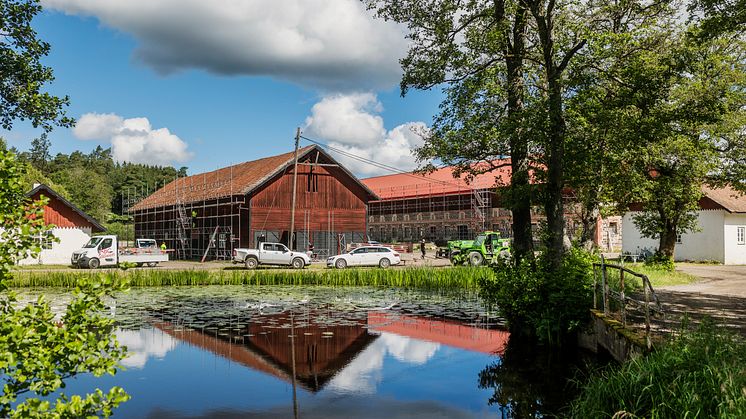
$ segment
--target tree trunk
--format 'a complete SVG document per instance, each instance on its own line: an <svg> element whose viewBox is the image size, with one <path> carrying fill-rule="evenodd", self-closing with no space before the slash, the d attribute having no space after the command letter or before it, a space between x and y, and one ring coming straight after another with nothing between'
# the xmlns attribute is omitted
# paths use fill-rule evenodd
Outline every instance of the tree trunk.
<svg viewBox="0 0 746 419"><path fill-rule="evenodd" d="M671 221L667 221L662 224L665 226L663 230L660 235L659 248L659 254L669 259L673 260L678 235L677 234L677 226L670 222Z"/></svg>
<svg viewBox="0 0 746 419"><path fill-rule="evenodd" d="M533 258L533 238L531 222L531 190L529 170L528 143L525 133L523 117L523 97L524 93L523 74L523 61L527 11L521 1L518 7L512 29L512 45L508 45L505 51L507 75L507 100L509 121L514 128L513 133L509 141L511 161L510 207L512 214L513 247L514 257L518 261L528 258ZM506 40L511 38L506 32Z"/></svg>
<svg viewBox="0 0 746 419"><path fill-rule="evenodd" d="M563 177L565 125L562 106L561 88L559 77L553 66L547 68L548 84L549 89L548 98L548 107L549 131L547 135L546 157L547 161L547 176L545 188L545 200L544 205L547 221L546 243L548 260L551 268L556 269L561 266L564 250L563 240L564 236L564 208L562 194L564 183Z"/></svg>
<svg viewBox="0 0 746 419"><path fill-rule="evenodd" d="M580 238L580 242L586 250L591 250L596 246L595 239L598 232L597 225L600 212L597 206L589 207L591 206L585 206L582 211L581 217L582 229Z"/></svg>

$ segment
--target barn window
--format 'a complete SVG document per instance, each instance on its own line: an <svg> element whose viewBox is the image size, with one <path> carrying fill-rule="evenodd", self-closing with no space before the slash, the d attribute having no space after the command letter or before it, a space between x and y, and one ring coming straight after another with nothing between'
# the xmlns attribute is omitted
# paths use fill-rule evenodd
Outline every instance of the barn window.
<svg viewBox="0 0 746 419"><path fill-rule="evenodd" d="M742 226L737 228L737 244L742 245L746 244L746 227Z"/></svg>
<svg viewBox="0 0 746 419"><path fill-rule="evenodd" d="M318 175L311 170L307 175L307 192L318 192Z"/></svg>

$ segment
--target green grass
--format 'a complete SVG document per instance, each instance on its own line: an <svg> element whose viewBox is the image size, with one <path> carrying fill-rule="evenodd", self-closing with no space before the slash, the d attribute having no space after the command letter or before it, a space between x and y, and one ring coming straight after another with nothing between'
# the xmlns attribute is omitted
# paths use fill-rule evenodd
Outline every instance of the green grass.
<svg viewBox="0 0 746 419"><path fill-rule="evenodd" d="M40 270L45 270L66 269L70 269L70 265L50 265L34 264L32 265L17 265L12 267L12 270L17 271Z"/></svg>
<svg viewBox="0 0 746 419"><path fill-rule="evenodd" d="M668 271L645 265L642 263L625 263L623 266L635 272L646 275L649 279L654 289L658 287L677 285L682 285L696 282L699 278L693 275L679 271ZM625 289L629 291L642 289L642 280L631 275L625 274ZM610 283L614 288L618 289L619 277L618 270L612 269L608 269L608 274ZM616 264L616 261L609 262Z"/></svg>
<svg viewBox="0 0 746 419"><path fill-rule="evenodd" d="M584 385L580 396L573 403L568 416L581 418L742 418L746 417L746 343L741 336L728 333L709 324L705 324L695 331L682 333L648 356L633 359L620 366L613 366L596 374Z"/></svg>
<svg viewBox="0 0 746 419"><path fill-rule="evenodd" d="M395 287L431 289L460 289L477 290L479 278L494 275L490 268L457 267L447 268L419 268L387 269L304 270L300 271L267 269L254 271L238 270L209 271L205 270L145 270L111 271L107 274L127 277L133 287L150 286L235 285L310 285ZM101 274L87 270L81 271L38 272L31 271L15 272L13 280L7 281L10 287L74 287L81 277Z"/></svg>

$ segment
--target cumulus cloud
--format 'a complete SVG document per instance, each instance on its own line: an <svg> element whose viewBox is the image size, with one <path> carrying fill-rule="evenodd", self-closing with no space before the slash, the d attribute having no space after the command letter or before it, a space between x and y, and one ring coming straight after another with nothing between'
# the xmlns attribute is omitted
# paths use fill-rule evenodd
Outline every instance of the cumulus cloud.
<svg viewBox="0 0 746 419"><path fill-rule="evenodd" d="M351 94L336 94L325 97L313 106L310 116L306 118L304 132L307 136L328 142L330 146L340 149L348 153L402 170L410 171L416 168L416 160L411 150L423 144L422 134L427 128L424 122L409 122L386 131L383 119L379 114L384 109L373 93L353 93ZM345 165L352 168L359 176L371 176L392 173L377 166L364 164L338 153L334 155Z"/></svg>
<svg viewBox="0 0 746 419"><path fill-rule="evenodd" d="M161 165L167 165L176 162L183 162L191 158L191 153L187 150L188 146L185 142L165 128L153 129L148 119L143 117L126 119L116 114L106 114L88 113L81 116L73 129L73 133L76 138L83 140L92 140L107 141L111 143L113 157L115 161Z"/></svg>
<svg viewBox="0 0 746 419"><path fill-rule="evenodd" d="M42 0L44 7L73 15L94 16L105 25L133 35L139 41L134 57L163 74L189 69L200 69L223 75L266 75L322 89L376 88L389 87L398 81L401 71L398 61L406 52L405 29L400 25L374 18L360 0L225 0L215 1L193 0Z"/></svg>
<svg viewBox="0 0 746 419"><path fill-rule="evenodd" d="M123 330L117 331L116 335L118 340L122 345L127 347L127 357L121 361L125 367L142 369L150 358L163 359L166 354L177 346L177 341L167 334L157 329L143 329L135 331Z"/></svg>
<svg viewBox="0 0 746 419"><path fill-rule="evenodd" d="M335 376L329 383L330 388L347 393L366 394L374 394L379 383L384 379L383 374L384 360L388 354L401 362L414 365L422 365L426 363L436 354L440 347L437 343L412 339L407 337L381 331L380 337L361 353L346 367Z"/></svg>

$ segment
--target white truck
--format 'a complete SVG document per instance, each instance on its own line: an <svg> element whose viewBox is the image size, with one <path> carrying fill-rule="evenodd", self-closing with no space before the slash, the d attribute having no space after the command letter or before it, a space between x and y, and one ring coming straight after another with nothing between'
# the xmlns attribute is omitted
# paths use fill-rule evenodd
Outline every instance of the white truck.
<svg viewBox="0 0 746 419"><path fill-rule="evenodd" d="M296 269L301 269L311 264L311 259L306 253L294 251L290 251L284 244L276 243L263 242L259 244L258 249L237 248L233 250L233 263L244 263L247 269L253 269L260 265L280 265L291 266Z"/></svg>
<svg viewBox="0 0 746 419"><path fill-rule="evenodd" d="M134 263L139 266L146 265L153 267L162 262L168 261L168 253L158 248L155 240L151 239L136 239L136 247L132 248L119 248L119 244L117 236L113 235L101 235L92 237L86 245L72 254L71 263L74 267L95 269L100 267L115 266L123 262Z"/></svg>

